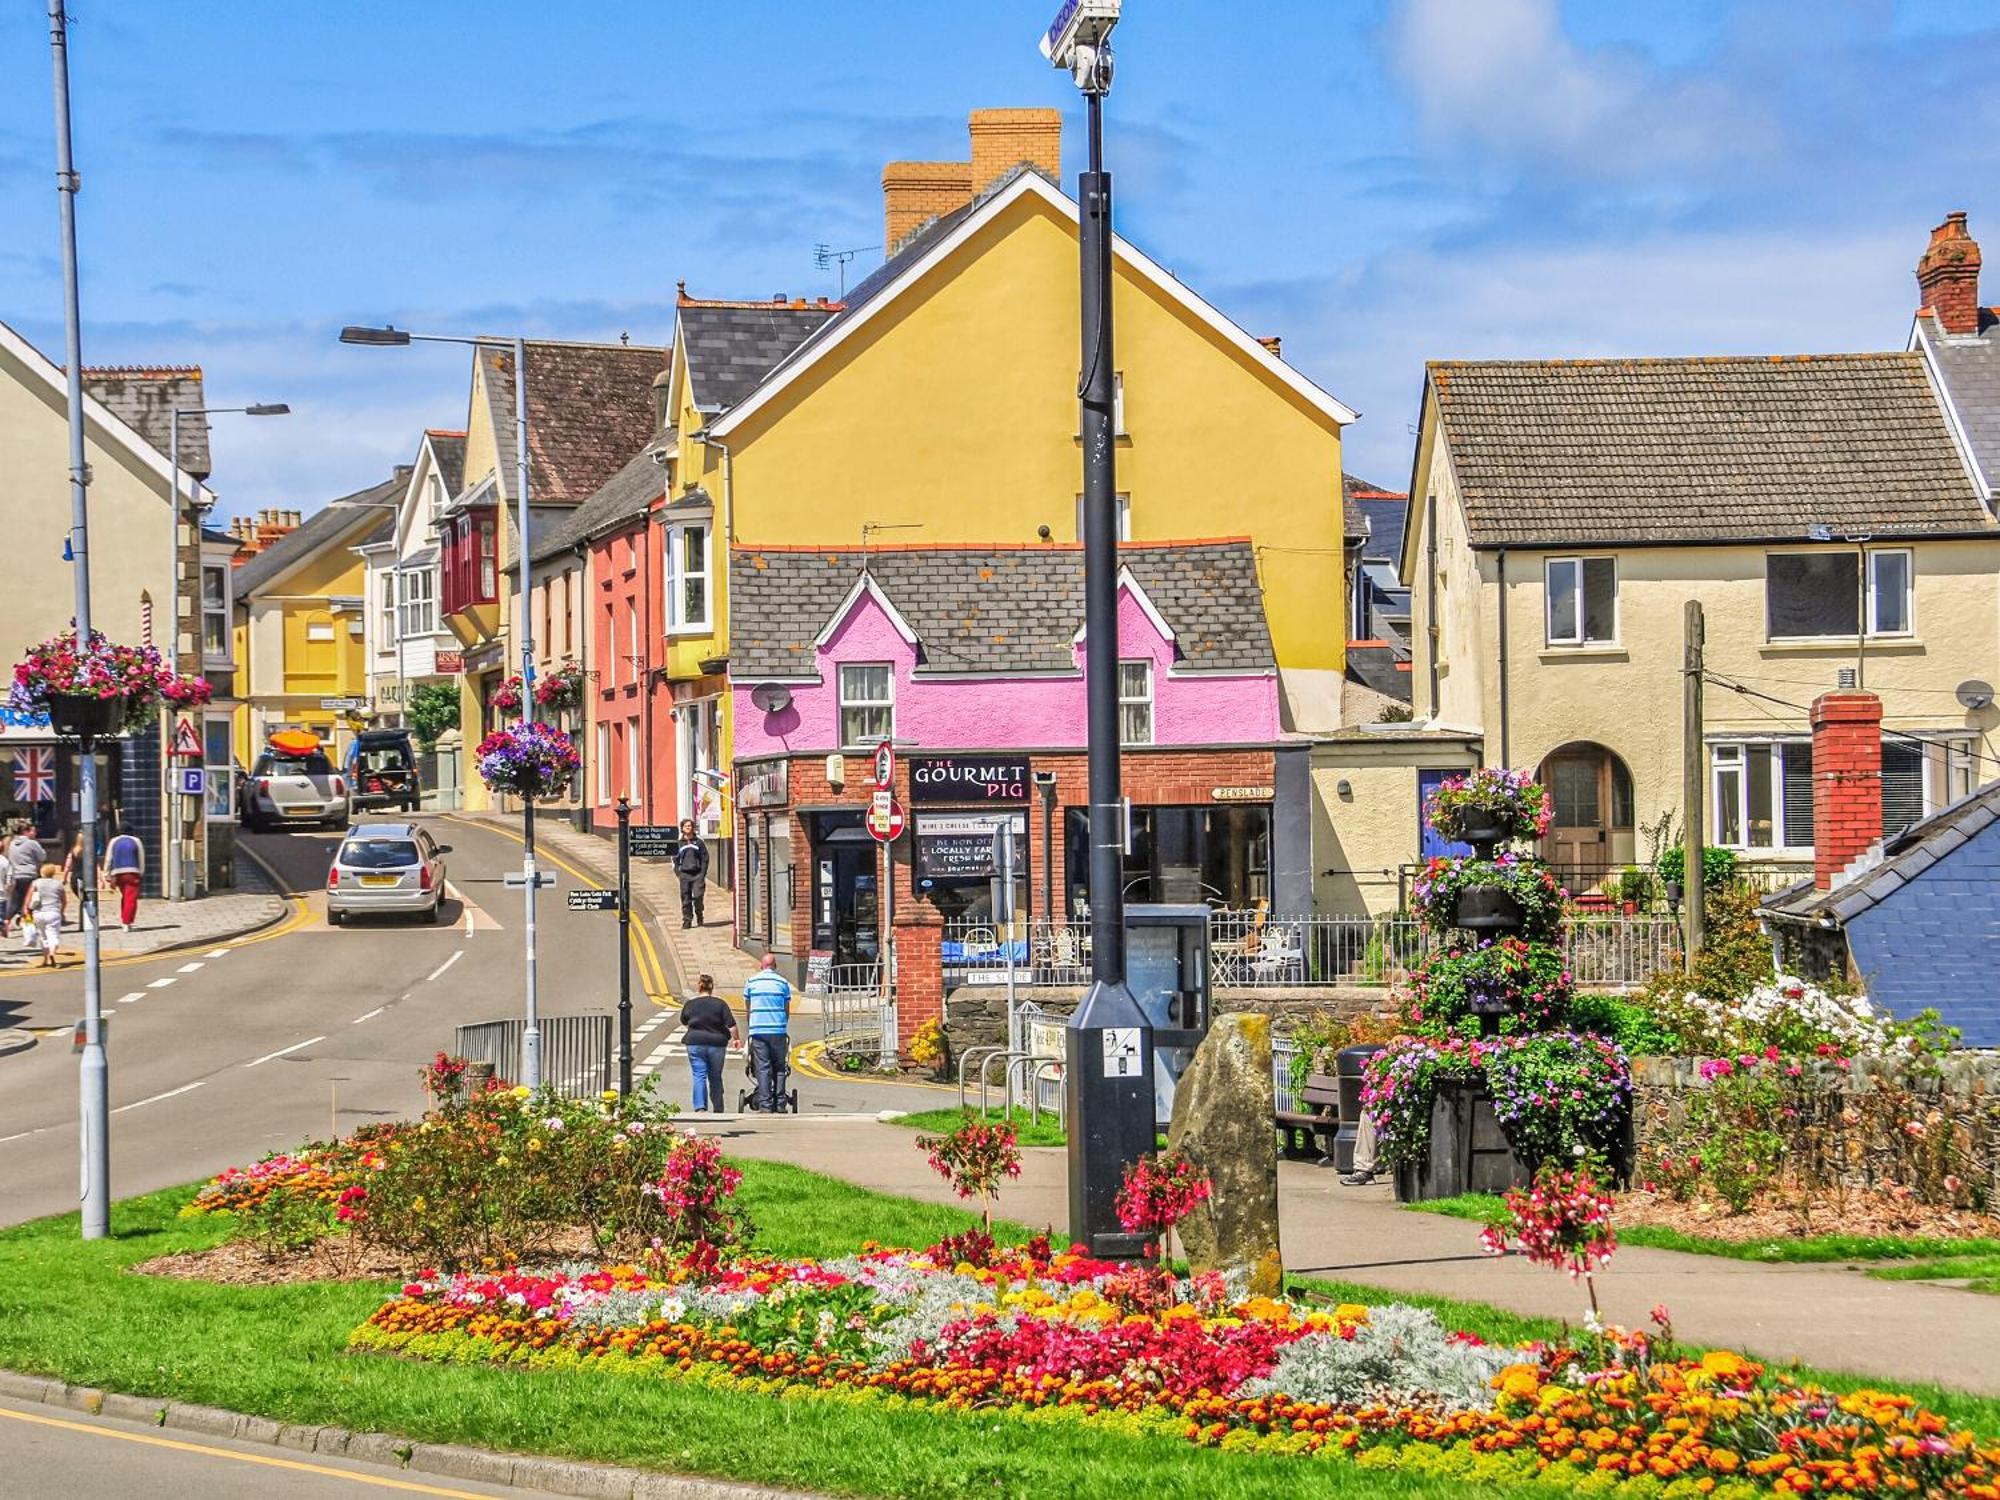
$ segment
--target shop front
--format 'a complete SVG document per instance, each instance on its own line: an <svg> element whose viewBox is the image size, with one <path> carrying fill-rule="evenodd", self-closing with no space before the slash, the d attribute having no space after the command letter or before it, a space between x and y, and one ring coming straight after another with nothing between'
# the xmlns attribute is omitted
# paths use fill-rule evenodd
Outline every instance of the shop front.
<svg viewBox="0 0 2000 1500"><path fill-rule="evenodd" d="M784 956L793 950L794 866L791 813L789 809L790 761L774 760L740 764L738 768L736 845L741 865L739 932L742 946L751 951L770 950Z"/></svg>

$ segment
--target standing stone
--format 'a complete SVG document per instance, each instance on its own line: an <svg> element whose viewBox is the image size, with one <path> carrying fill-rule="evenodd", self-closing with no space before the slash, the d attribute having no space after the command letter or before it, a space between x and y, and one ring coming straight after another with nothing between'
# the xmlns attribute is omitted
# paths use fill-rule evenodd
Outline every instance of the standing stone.
<svg viewBox="0 0 2000 1500"><path fill-rule="evenodd" d="M1212 1196L1177 1227L1192 1270L1241 1268L1249 1270L1253 1294L1276 1295L1281 1287L1273 1067L1269 1017L1260 1014L1234 1013L1217 1016L1177 1087L1169 1130L1169 1143L1189 1157L1211 1179Z"/></svg>

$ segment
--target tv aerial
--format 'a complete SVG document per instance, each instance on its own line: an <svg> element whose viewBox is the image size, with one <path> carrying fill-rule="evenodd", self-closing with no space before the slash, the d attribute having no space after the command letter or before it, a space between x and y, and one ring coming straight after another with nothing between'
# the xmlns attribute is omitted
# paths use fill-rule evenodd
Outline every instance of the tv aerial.
<svg viewBox="0 0 2000 1500"><path fill-rule="evenodd" d="M862 253L882 248L878 245L836 249L823 241L814 245L814 259L816 267L822 270L837 264L839 272L840 296L845 299L845 270L848 263Z"/></svg>

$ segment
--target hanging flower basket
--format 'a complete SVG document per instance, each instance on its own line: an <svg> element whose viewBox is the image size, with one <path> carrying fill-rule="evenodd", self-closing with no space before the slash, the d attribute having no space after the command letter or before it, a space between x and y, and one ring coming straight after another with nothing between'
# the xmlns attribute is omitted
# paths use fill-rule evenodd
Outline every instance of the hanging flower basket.
<svg viewBox="0 0 2000 1500"><path fill-rule="evenodd" d="M1455 911L1455 925L1464 929L1489 933L1516 932L1523 926L1524 916L1521 904L1506 885L1469 886L1458 893Z"/></svg>
<svg viewBox="0 0 2000 1500"><path fill-rule="evenodd" d="M576 663L566 663L561 667L537 680L534 690L534 697L538 708L551 713L572 712L582 706L585 678L584 670Z"/></svg>
<svg viewBox="0 0 2000 1500"><path fill-rule="evenodd" d="M94 630L80 645L72 628L35 645L15 668L8 703L16 712L31 715L47 714L59 734L101 736L143 726L162 701L207 702L211 691L205 679L180 676L153 646L116 645Z"/></svg>
<svg viewBox="0 0 2000 1500"><path fill-rule="evenodd" d="M1432 827L1442 837L1486 847L1511 839L1535 839L1545 836L1553 818L1548 792L1525 771L1488 767L1443 780L1431 793L1425 810Z"/></svg>
<svg viewBox="0 0 2000 1500"><path fill-rule="evenodd" d="M564 789L579 769L580 758L572 738L559 728L539 721L494 731L479 743L475 752L479 773L490 789L533 799L554 795Z"/></svg>
<svg viewBox="0 0 2000 1500"><path fill-rule="evenodd" d="M1433 931L1441 933L1452 927L1465 927L1495 935L1517 931L1531 940L1554 938L1563 913L1563 893L1553 874L1544 863L1504 850L1490 859L1433 858L1414 884L1412 908Z"/></svg>
<svg viewBox="0 0 2000 1500"><path fill-rule="evenodd" d="M518 676L512 676L502 680L494 690L488 700L491 707L499 711L511 713L521 710L524 701L522 679Z"/></svg>

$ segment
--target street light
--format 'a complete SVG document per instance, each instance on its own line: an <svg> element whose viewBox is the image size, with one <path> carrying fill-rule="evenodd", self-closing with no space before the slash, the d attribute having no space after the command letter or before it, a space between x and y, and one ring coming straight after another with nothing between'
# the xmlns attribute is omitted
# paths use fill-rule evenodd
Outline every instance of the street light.
<svg viewBox="0 0 2000 1500"><path fill-rule="evenodd" d="M512 351L514 366L517 486L518 635L520 644L522 693L521 720L528 721L535 677L530 606L531 570L529 536L530 473L525 391L526 387L525 339L416 333L387 326L347 325L338 336L343 344L371 347L405 347L413 342L446 343ZM534 1090L542 1081L536 958L536 894L543 877L538 875L535 856L534 798L523 796L524 854L520 883L524 886L525 1006L521 1083Z"/></svg>
<svg viewBox="0 0 2000 1500"><path fill-rule="evenodd" d="M1125 813L1121 792L1115 483L1111 183L1102 158L1102 106L1114 69L1108 38L1118 19L1121 0L1066 0L1040 41L1044 57L1070 73L1087 102L1088 168L1079 178L1081 318L1082 342L1079 389L1083 460L1091 985L1067 1024L1065 1082L1073 1125L1068 1134L1070 1234L1097 1255L1137 1257L1142 1238L1121 1232L1114 1204L1126 1167L1154 1149L1156 1110L1150 1023L1127 984L1122 877Z"/></svg>
<svg viewBox="0 0 2000 1500"><path fill-rule="evenodd" d="M181 417L206 417L222 414L243 414L255 417L289 415L288 403L255 403L240 407L176 407L170 410L170 537L169 640L168 657L177 674L180 670L181 547L179 533L183 516L179 436ZM172 761L174 710L169 704L164 709L168 751L163 768L163 797L169 846L164 853L163 887L167 900L183 899L187 894L183 877L179 821L175 814L176 798ZM198 501L187 509L196 533L197 557L201 519L207 508ZM200 570L196 570L198 607Z"/></svg>

